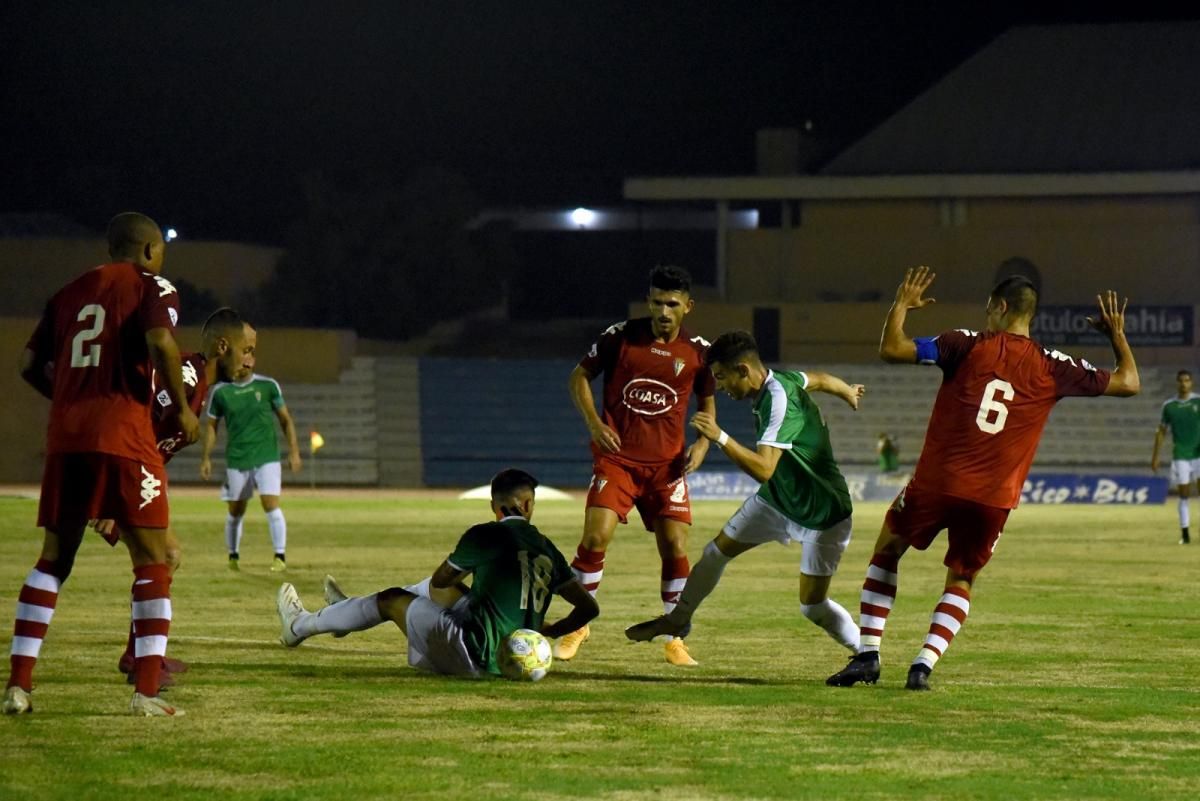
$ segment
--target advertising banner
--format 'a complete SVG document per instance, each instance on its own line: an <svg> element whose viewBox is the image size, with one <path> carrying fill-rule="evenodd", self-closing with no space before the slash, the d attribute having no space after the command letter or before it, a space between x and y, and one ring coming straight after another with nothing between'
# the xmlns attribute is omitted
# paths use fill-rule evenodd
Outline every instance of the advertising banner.
<svg viewBox="0 0 1200 801"><path fill-rule="evenodd" d="M1189 305L1142 305L1129 307L1126 311L1126 336L1132 346L1192 346L1194 337L1194 307ZM1086 317L1098 315L1098 308L1093 305L1046 306L1040 307L1031 325L1032 338L1045 346L1108 345L1107 340L1088 325Z"/></svg>

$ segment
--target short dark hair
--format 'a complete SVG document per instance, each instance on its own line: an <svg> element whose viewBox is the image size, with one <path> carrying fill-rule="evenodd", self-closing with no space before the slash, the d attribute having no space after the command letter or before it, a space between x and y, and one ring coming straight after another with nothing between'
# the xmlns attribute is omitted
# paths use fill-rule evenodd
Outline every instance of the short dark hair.
<svg viewBox="0 0 1200 801"><path fill-rule="evenodd" d="M650 272L650 287L661 290L682 292L690 294L691 284L691 277L687 270L681 267L673 265L656 265Z"/></svg>
<svg viewBox="0 0 1200 801"><path fill-rule="evenodd" d="M1038 298L1038 293L1033 283L1027 277L1015 275L1001 280L992 291L990 295L991 299L1004 300L1010 310L1023 317L1031 317L1037 312Z"/></svg>
<svg viewBox="0 0 1200 801"><path fill-rule="evenodd" d="M1186 374L1189 378L1193 376L1190 371L1186 369L1182 369L1177 372L1176 379L1178 379Z"/></svg>
<svg viewBox="0 0 1200 801"><path fill-rule="evenodd" d="M239 312L230 307L220 307L210 314L203 324L201 330L202 336L218 335L235 328L241 328L244 322Z"/></svg>
<svg viewBox="0 0 1200 801"><path fill-rule="evenodd" d="M710 367L715 364L732 365L748 354L758 358L758 346L752 334L743 330L734 330L721 334L709 347L705 356L705 364Z"/></svg>
<svg viewBox="0 0 1200 801"><path fill-rule="evenodd" d="M492 478L490 486L491 498L496 501L510 499L521 490L527 489L531 492L535 490L539 483L537 479L527 472L516 468L508 468L499 472Z"/></svg>

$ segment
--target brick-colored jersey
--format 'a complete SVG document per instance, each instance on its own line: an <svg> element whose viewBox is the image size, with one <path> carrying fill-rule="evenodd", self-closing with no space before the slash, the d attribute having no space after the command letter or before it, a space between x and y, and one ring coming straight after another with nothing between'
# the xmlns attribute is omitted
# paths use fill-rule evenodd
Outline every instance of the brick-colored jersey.
<svg viewBox="0 0 1200 801"><path fill-rule="evenodd" d="M699 397L711 397L716 387L711 372L703 363L709 342L681 328L676 339L668 343L655 341L650 317L645 317L614 324L604 331L580 363L589 376L604 374L603 419L622 439L618 454L605 454L593 443L593 454L633 464L668 463L682 458L685 451L688 403L693 392Z"/></svg>
<svg viewBox="0 0 1200 801"><path fill-rule="evenodd" d="M27 347L35 353L36 362L52 365L53 384L46 453L102 453L138 460L148 465L162 465L151 420L151 365L145 333L161 327L173 331L179 319L178 293L170 282L130 263L111 263L94 268L65 286L51 299Z"/></svg>
<svg viewBox="0 0 1200 801"><path fill-rule="evenodd" d="M1047 419L1055 403L1064 396L1100 396L1108 387L1110 373L1056 351L1046 350L1029 338L1005 332L976 332L960 329L916 340L918 362L940 366L944 375L929 421L925 441L912 481L924 489L995 507L1015 509Z"/></svg>
<svg viewBox="0 0 1200 801"><path fill-rule="evenodd" d="M177 451L186 446L186 440L183 432L179 425L178 415L168 392L158 386L156 372L152 383L155 400L153 407L153 424L158 450L162 453L164 462L169 461ZM203 408L207 393L208 385L206 368L207 360L204 354L198 353L181 354L183 382L190 409L199 416Z"/></svg>

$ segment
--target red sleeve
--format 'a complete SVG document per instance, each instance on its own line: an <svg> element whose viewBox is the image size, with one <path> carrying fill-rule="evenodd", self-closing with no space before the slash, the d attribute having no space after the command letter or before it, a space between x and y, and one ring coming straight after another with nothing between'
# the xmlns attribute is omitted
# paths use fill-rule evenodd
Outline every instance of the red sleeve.
<svg viewBox="0 0 1200 801"><path fill-rule="evenodd" d="M1095 368L1085 360L1077 360L1056 351L1047 352L1047 358L1051 361L1050 371L1055 383L1056 397L1085 396L1098 396L1104 394L1111 378L1110 371Z"/></svg>
<svg viewBox="0 0 1200 801"><path fill-rule="evenodd" d="M937 350L937 365L942 368L944 372L953 372L961 361L965 358L978 341L978 336L975 332L964 329L955 329L941 333L935 339Z"/></svg>
<svg viewBox="0 0 1200 801"><path fill-rule="evenodd" d="M615 364L620 350L621 336L627 323L623 322L609 327L604 331L579 363L592 378L612 368Z"/></svg>
<svg viewBox="0 0 1200 801"><path fill-rule="evenodd" d="M174 331L179 318L179 307L178 294L174 286L164 277L143 272L143 292L138 314L143 332L158 328L165 328Z"/></svg>

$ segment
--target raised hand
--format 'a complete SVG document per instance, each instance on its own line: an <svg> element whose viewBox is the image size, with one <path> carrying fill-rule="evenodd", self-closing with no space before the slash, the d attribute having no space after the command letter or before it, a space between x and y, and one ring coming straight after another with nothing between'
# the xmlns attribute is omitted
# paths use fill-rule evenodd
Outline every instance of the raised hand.
<svg viewBox="0 0 1200 801"><path fill-rule="evenodd" d="M848 393L843 396L843 398L851 408L857 411L859 407L859 403L865 394L865 385L859 384L850 384Z"/></svg>
<svg viewBox="0 0 1200 801"><path fill-rule="evenodd" d="M925 298L924 295L936 277L936 273L932 272L927 266L919 266L907 270L903 281L896 291L895 302L907 309L918 309L935 302L935 298Z"/></svg>
<svg viewBox="0 0 1200 801"><path fill-rule="evenodd" d="M1128 298L1119 301L1118 295L1114 290L1109 290L1104 293L1098 294L1097 299L1099 307L1099 318L1090 317L1086 318L1089 325L1112 340L1119 336L1124 336L1124 317L1128 302Z"/></svg>

